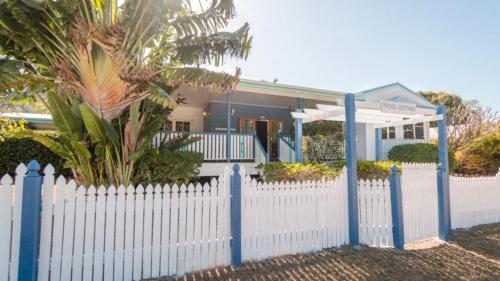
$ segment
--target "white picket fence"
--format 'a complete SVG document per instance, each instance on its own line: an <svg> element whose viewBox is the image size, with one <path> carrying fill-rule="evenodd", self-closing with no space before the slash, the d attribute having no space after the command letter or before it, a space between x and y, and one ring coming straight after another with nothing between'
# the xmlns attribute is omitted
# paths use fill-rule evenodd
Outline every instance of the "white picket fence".
<svg viewBox="0 0 500 281"><path fill-rule="evenodd" d="M393 245L392 217L391 210L390 184L387 179L383 180L379 179L380 180L358 180L358 194L359 226L360 242L368 245L381 247L383 246L387 247Z"/></svg>
<svg viewBox="0 0 500 281"><path fill-rule="evenodd" d="M45 168L42 190L42 213L38 281L79 280L137 280L153 277L177 275L231 264L230 199L229 182L232 171L228 166L222 176L205 185L177 185L97 188L77 187L74 181L67 182L62 176L55 180L53 167L49 165ZM241 223L242 224L242 260L259 260L278 255L304 253L348 244L348 210L346 169L336 180L306 182L264 183L253 180L241 169L242 182ZM401 184L405 239L406 243L438 236L437 201L437 177L435 164L402 164ZM500 221L500 174L495 177L469 178L450 177L452 227L456 228ZM17 281L20 238L20 219L22 207L23 179L27 168L20 164L14 181L6 174L0 182L0 280ZM388 180L360 180L358 184L360 241L364 244L384 247L393 245L390 188Z"/></svg>
<svg viewBox="0 0 500 281"><path fill-rule="evenodd" d="M500 222L500 172L496 176L490 177L460 177L450 176L450 201L451 223L452 229L459 228L466 228L481 224Z"/></svg>
<svg viewBox="0 0 500 281"><path fill-rule="evenodd" d="M144 278L172 275L181 275L185 273L230 264L229 192L226 178L228 174L212 181L210 185L169 186L125 187L93 188L77 187L74 181L66 182L65 178L59 177L54 184L53 168L49 164L44 171L45 175L43 184L42 215L38 281L52 280L140 280ZM13 180L8 176L3 177L0 193L0 221L2 228L0 236L0 280L17 280L17 270L19 249L20 199L22 192L22 176L25 170L24 166L19 167L15 185L11 185Z"/></svg>
<svg viewBox="0 0 500 281"><path fill-rule="evenodd" d="M402 163L401 185L404 228L404 239L405 243L410 243L415 241L433 238L439 236L438 219L437 177L437 168L436 164L426 164L416 163L406 164Z"/></svg>
<svg viewBox="0 0 500 281"><path fill-rule="evenodd" d="M21 222L22 205L23 183L23 178L27 171L25 164L21 164L16 168L15 185L12 178L8 175L4 175L0 181L0 280L13 281L18 281L19 250L20 246Z"/></svg>
<svg viewBox="0 0 500 281"><path fill-rule="evenodd" d="M273 183L264 183L253 180L241 170L242 180L242 260L261 260L269 257L287 254L305 253L343 245L349 243L348 232L348 219L346 171L339 177L334 180L320 181Z"/></svg>

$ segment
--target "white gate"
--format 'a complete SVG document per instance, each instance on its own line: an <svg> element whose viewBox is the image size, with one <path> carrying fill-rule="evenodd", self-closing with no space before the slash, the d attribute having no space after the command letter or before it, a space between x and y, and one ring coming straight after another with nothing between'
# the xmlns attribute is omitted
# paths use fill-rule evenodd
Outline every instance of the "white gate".
<svg viewBox="0 0 500 281"><path fill-rule="evenodd" d="M404 228L404 241L406 243L433 238L439 236L438 217L438 208L437 169L436 164L413 164L402 164L401 188L402 190L402 201Z"/></svg>

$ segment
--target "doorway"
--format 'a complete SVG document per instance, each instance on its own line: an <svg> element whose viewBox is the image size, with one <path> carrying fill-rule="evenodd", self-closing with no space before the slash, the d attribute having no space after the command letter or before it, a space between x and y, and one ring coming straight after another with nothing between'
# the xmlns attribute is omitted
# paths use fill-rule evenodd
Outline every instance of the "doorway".
<svg viewBox="0 0 500 281"><path fill-rule="evenodd" d="M255 126L256 124L256 134L258 139L262 145L266 153L268 152L268 120L257 120Z"/></svg>

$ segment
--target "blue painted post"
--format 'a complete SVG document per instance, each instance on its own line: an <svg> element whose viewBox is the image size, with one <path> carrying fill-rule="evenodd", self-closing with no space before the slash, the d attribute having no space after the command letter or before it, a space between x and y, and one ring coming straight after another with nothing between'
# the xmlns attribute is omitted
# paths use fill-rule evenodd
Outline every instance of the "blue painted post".
<svg viewBox="0 0 500 281"><path fill-rule="evenodd" d="M241 184L240 167L238 163L233 164L233 170L234 174L231 176L230 187L230 193L231 199L230 204L231 232L232 240L231 244L232 264L238 268L241 264Z"/></svg>
<svg viewBox="0 0 500 281"><path fill-rule="evenodd" d="M303 162L302 151L302 119L300 118L296 118L295 121L295 158L296 156L295 162ZM296 112L302 112L303 110L303 100L299 98L298 100L297 98L297 103Z"/></svg>
<svg viewBox="0 0 500 281"><path fill-rule="evenodd" d="M33 281L37 280L38 262L40 235L41 199L42 176L39 173L40 169L40 165L35 159L28 164L28 173L24 178L23 183L24 189L22 201L21 231L19 255L18 278L19 281Z"/></svg>
<svg viewBox="0 0 500 281"><path fill-rule="evenodd" d="M357 163L356 140L355 100L353 94L346 94L345 97L346 137L346 157L347 161L348 183L349 230L350 245L359 245L359 232L358 209L357 171Z"/></svg>
<svg viewBox="0 0 500 281"><path fill-rule="evenodd" d="M381 160L381 152L382 136L382 132L381 128L376 128L375 130L375 134L376 156L376 160L379 161Z"/></svg>
<svg viewBox="0 0 500 281"><path fill-rule="evenodd" d="M438 194L439 236L441 240L448 241L448 235L451 228L450 200L449 185L449 165L448 152L447 129L447 117L446 110L444 105L438 105L437 114L441 114L444 118L438 122L438 130L439 152L439 157L440 163L438 173Z"/></svg>
<svg viewBox="0 0 500 281"><path fill-rule="evenodd" d="M227 162L230 162L231 160L231 99L230 92L228 91L226 92L227 112L227 131L226 150L226 154Z"/></svg>
<svg viewBox="0 0 500 281"><path fill-rule="evenodd" d="M278 143L277 148L277 158L279 162L280 159L280 145L282 137L282 133L281 129L278 129L278 138L277 136L278 140L277 138Z"/></svg>
<svg viewBox="0 0 500 281"><path fill-rule="evenodd" d="M395 248L400 250L404 250L404 226L402 204L402 195L401 188L400 175L398 174L396 165L394 165L391 170L392 172L390 177L391 207L392 220L393 228L392 226L393 236L393 241Z"/></svg>

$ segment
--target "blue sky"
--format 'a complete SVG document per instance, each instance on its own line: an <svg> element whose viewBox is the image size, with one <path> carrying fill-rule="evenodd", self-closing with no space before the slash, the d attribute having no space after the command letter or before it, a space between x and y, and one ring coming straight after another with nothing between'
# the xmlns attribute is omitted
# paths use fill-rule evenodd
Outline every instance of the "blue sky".
<svg viewBox="0 0 500 281"><path fill-rule="evenodd" d="M455 93L467 99L479 99L482 104L500 110L500 1L496 0L441 0L437 1L425 0L342 0L235 0L239 16L235 21L233 27L249 21L254 39L253 48L248 61L230 61L222 68L228 72L234 72L234 66L241 66L244 78L272 81L275 77L282 83L334 90L354 92L398 81L416 91L421 90L446 91Z"/></svg>

